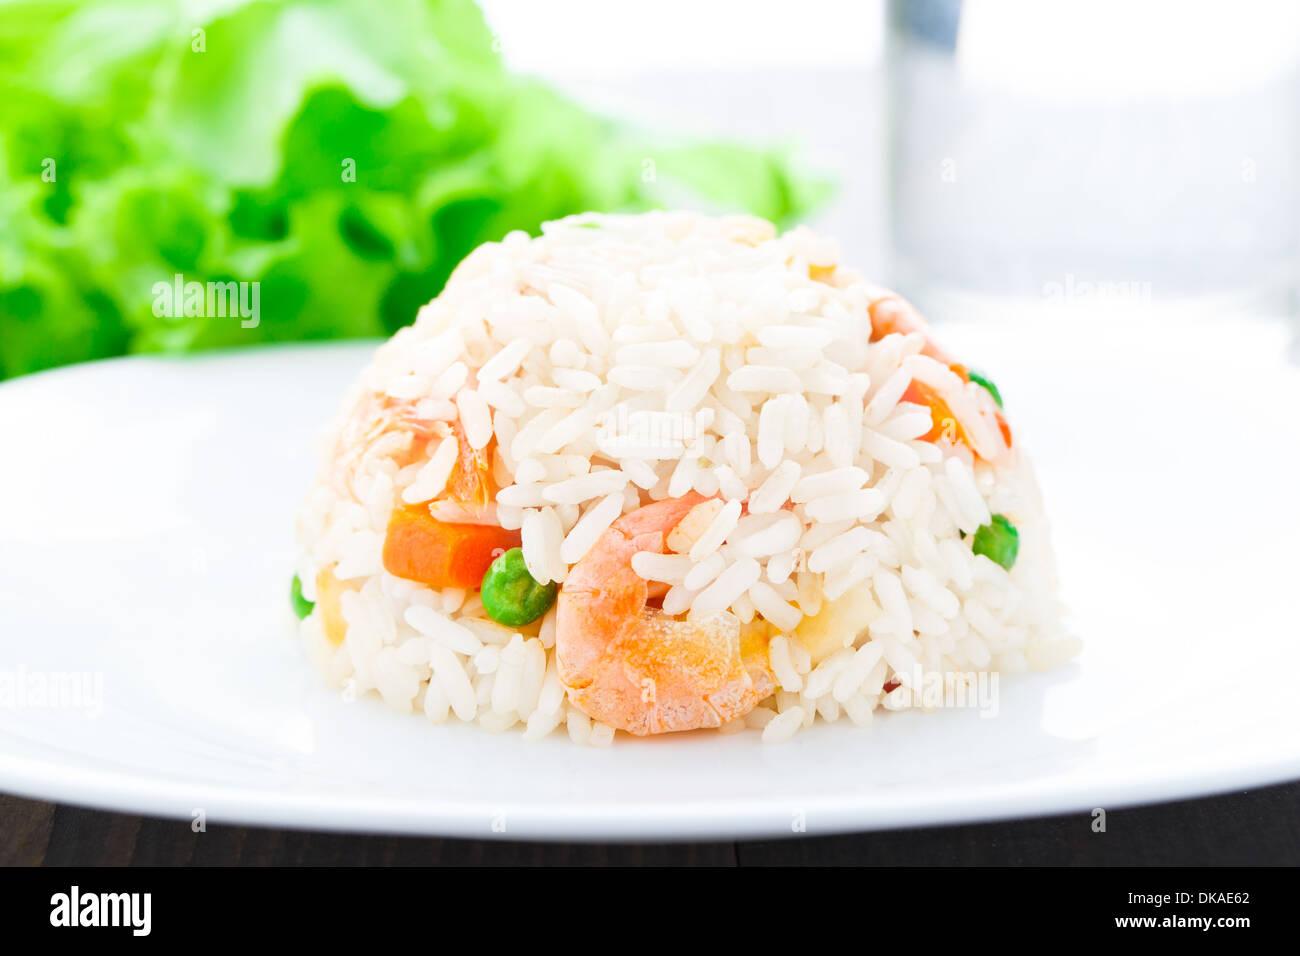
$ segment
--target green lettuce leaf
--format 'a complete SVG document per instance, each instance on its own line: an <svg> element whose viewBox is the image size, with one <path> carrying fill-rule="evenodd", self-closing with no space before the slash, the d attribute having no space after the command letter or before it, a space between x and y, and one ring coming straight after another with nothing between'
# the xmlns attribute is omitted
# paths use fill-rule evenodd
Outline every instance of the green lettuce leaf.
<svg viewBox="0 0 1300 956"><path fill-rule="evenodd" d="M136 0L0 2L0 344L0 377L128 351L180 351L286 340L386 335L412 320L419 306L437 294L455 265L478 244L582 210L631 211L684 202L715 210L750 211L787 225L826 198L828 184L804 174L786 150L678 140L595 115L540 83L505 71L481 12L471 0ZM182 283L256 283L260 320L185 309L166 297L179 276Z"/></svg>

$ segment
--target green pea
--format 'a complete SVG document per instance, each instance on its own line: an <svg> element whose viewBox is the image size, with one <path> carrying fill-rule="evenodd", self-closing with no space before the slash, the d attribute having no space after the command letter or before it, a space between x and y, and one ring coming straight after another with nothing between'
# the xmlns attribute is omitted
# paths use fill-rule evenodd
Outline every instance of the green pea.
<svg viewBox="0 0 1300 956"><path fill-rule="evenodd" d="M980 385L987 390L991 394L999 408L1004 407L1003 400L997 387L990 379L978 372L974 371L969 371L968 376L970 380Z"/></svg>
<svg viewBox="0 0 1300 956"><path fill-rule="evenodd" d="M296 573L292 578L291 591L291 604L295 614L300 620L311 614L315 604L305 599L302 590L302 582Z"/></svg>
<svg viewBox="0 0 1300 956"><path fill-rule="evenodd" d="M974 553L984 555L1007 570L1011 569L1016 560L1019 544L1019 534L1013 523L1001 514L994 514L989 524L980 526L974 535L972 549Z"/></svg>
<svg viewBox="0 0 1300 956"><path fill-rule="evenodd" d="M554 582L542 585L531 576L526 566L522 550L516 547L506 551L495 559L485 574L481 586L481 599L484 609L493 620L505 625L515 627L531 623L546 613L555 601L558 588Z"/></svg>

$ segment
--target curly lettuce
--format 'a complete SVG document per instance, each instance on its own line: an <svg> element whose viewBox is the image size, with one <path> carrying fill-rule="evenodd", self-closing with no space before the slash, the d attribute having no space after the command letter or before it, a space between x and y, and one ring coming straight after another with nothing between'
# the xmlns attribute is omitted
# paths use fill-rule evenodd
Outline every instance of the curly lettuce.
<svg viewBox="0 0 1300 956"><path fill-rule="evenodd" d="M182 351L268 341L385 335L413 319L417 307L438 293L454 265L479 243L581 210L640 210L686 195L706 207L750 211L782 223L800 217L828 195L828 184L800 173L791 157L777 150L664 139L591 113L536 81L508 73L478 8L468 0L245 0L50 2L0 2L0 308L0 377L128 351ZM157 309L157 289L179 275L186 282L258 282L261 318L253 328L230 317Z"/></svg>

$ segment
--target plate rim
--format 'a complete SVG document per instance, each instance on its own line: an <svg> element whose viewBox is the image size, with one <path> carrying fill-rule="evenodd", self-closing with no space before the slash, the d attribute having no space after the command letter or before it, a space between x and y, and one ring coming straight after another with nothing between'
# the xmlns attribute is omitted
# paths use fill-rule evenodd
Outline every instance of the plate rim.
<svg viewBox="0 0 1300 956"><path fill-rule="evenodd" d="M280 793L256 787L185 783L164 777L144 777L122 771L89 769L16 754L0 754L0 789L17 796L122 813L185 821L200 807L207 823L267 828L490 840L527 840L541 842L677 842L808 837L1037 818L1198 799L1237 790L1300 781L1300 755L1185 774L1165 774L1139 782L1107 781L1085 799L1074 782L1040 781L1012 793L988 784L976 788L955 807L950 799L922 796L903 809L895 803L877 808L842 797L794 797L807 829L792 830L790 806L779 806L782 798L764 797L726 801L677 801L670 804L578 800L563 807L506 801L485 804L446 798L423 799L331 794L315 797L298 792ZM503 816L506 827L495 829L491 821Z"/></svg>

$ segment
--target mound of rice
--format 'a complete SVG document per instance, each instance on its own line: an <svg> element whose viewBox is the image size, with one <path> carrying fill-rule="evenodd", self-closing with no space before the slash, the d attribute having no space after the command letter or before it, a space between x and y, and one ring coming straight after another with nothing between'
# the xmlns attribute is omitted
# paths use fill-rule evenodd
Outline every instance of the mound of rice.
<svg viewBox="0 0 1300 956"><path fill-rule="evenodd" d="M720 730L761 729L764 741L780 741L817 720L869 723L875 709L943 706L921 691L937 675L950 692L987 673L1049 668L1074 655L1078 641L1063 633L1047 527L1031 469L1016 441L993 465L950 436L934 439L932 409L902 399L913 381L937 383L952 371L927 353L927 335L912 331L873 337L870 306L889 294L838 263L838 247L802 228L778 236L769 223L751 218L652 212L638 217L585 215L547 224L538 239L519 232L480 247L459 266L441 295L380 349L348 396L327 440L320 474L299 515L302 593L315 606L299 625L310 654L331 684L377 693L394 709L542 738L563 726L575 743L606 744L616 733L570 703L557 666L555 607L535 624L511 629L488 618L476 590L429 587L385 571L384 540L394 509L437 502L457 461L453 426L489 458L495 497L485 512L504 529L520 529L527 570L540 582L560 582L616 519L648 503L694 491L712 500L684 553L633 561L637 574L660 583L664 611L680 615L731 614L746 624L765 621L774 694ZM972 537L996 515L1006 516L1019 531L1019 553L1009 570L972 548Z"/></svg>

